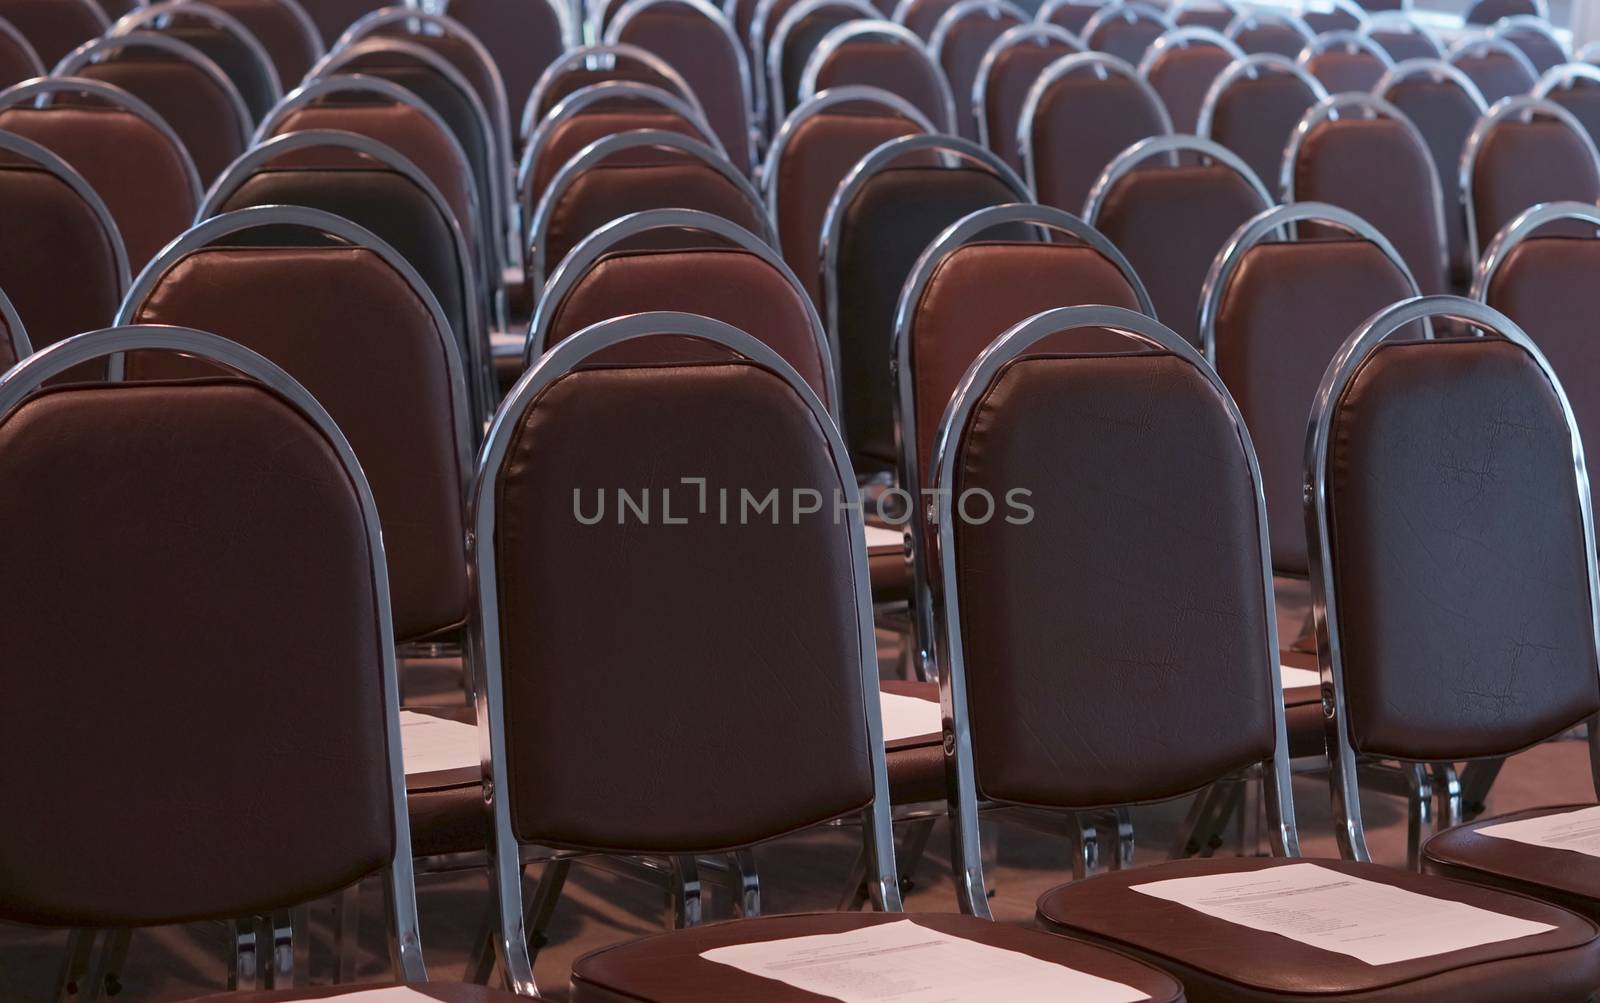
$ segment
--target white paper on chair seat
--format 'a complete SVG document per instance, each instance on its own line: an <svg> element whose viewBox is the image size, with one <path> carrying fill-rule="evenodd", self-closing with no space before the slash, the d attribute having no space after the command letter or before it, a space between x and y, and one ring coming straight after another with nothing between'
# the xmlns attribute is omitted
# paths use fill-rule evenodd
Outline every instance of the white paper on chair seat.
<svg viewBox="0 0 1600 1003"><path fill-rule="evenodd" d="M904 530L896 528L892 529L868 524L865 527L865 540L869 550L878 550L893 549L899 551L903 550L904 544Z"/></svg>
<svg viewBox="0 0 1600 1003"><path fill-rule="evenodd" d="M1306 862L1247 872L1170 880L1131 886L1134 891L1178 903L1215 918L1358 959L1375 966L1437 955L1550 931L1555 927L1347 875Z"/></svg>
<svg viewBox="0 0 1600 1003"><path fill-rule="evenodd" d="M1321 687L1321 676L1319 671L1282 665L1280 669L1281 677L1281 688L1285 690L1308 687Z"/></svg>
<svg viewBox="0 0 1600 1003"><path fill-rule="evenodd" d="M1541 847L1565 850L1600 857L1600 807L1591 807L1568 812L1491 825L1477 830L1480 835L1510 840Z"/></svg>
<svg viewBox="0 0 1600 1003"><path fill-rule="evenodd" d="M1150 997L1128 986L1019 953L947 935L907 920L871 926L855 931L730 946L703 952L702 958L844 1003L953 1003L991 998L1009 1003L1136 1003Z"/></svg>
<svg viewBox="0 0 1600 1003"><path fill-rule="evenodd" d="M902 739L942 733L942 713L940 703L908 696L880 691L884 742L890 742Z"/></svg>
<svg viewBox="0 0 1600 1003"><path fill-rule="evenodd" d="M481 764L478 731L474 725L444 719L412 711L400 711L400 720L404 767L407 776L468 768L478 768Z"/></svg>

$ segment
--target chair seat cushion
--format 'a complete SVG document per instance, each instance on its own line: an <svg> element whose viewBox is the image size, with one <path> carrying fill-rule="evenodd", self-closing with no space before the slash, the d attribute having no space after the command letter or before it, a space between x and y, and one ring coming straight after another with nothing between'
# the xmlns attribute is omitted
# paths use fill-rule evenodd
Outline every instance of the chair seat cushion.
<svg viewBox="0 0 1600 1003"><path fill-rule="evenodd" d="M188 1003L298 1003L304 1001L335 999L348 994L394 987L390 985L351 985L278 990L234 992L210 995L188 1001ZM469 984L429 982L408 987L423 996L444 1003L514 1003L524 998L511 993Z"/></svg>
<svg viewBox="0 0 1600 1003"><path fill-rule="evenodd" d="M1040 897L1037 917L1044 928L1125 950L1182 978L1191 1003L1265 1003L1291 997L1325 1003L1415 1003L1447 1000L1451 1003L1583 1003L1600 983L1600 931L1584 917L1527 897L1374 865L1316 859L1316 865L1347 875L1554 926L1551 932L1432 957L1376 966L1346 956L1214 918L1176 903L1132 891L1130 886L1171 879L1249 872L1306 861L1275 859L1208 859L1177 861L1099 876L1060 887Z"/></svg>
<svg viewBox="0 0 1600 1003"><path fill-rule="evenodd" d="M945 761L941 732L930 733L886 742L888 778L892 803L901 805L943 800L946 796ZM938 703L940 698L938 683L887 680L879 685L883 692L921 699Z"/></svg>
<svg viewBox="0 0 1600 1003"><path fill-rule="evenodd" d="M1480 829L1508 822L1558 814L1593 807L1591 804L1536 809L1478 820L1443 832L1430 839L1423 848L1424 864L1429 873L1530 895L1563 906L1600 923L1600 858L1573 851L1552 849L1481 834Z"/></svg>
<svg viewBox="0 0 1600 1003"><path fill-rule="evenodd" d="M678 1001L760 1001L764 1003L819 1003L823 997L701 958L701 952L725 946L825 934L837 934L909 918L932 930L1032 956L1116 981L1143 991L1156 1003L1178 1003L1184 999L1181 987L1168 976L1119 953L1025 929L952 914L829 913L769 917L715 924L651 936L591 952L575 960L572 975L574 1003L674 1003ZM993 1000L1005 1000L1004 988L997 985Z"/></svg>

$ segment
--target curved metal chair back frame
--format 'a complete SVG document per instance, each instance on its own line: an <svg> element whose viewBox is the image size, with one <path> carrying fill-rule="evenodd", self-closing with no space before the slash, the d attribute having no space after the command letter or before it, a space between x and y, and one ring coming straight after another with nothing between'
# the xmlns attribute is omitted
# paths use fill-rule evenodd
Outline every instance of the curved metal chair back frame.
<svg viewBox="0 0 1600 1003"><path fill-rule="evenodd" d="M32 347L24 325L9 297L0 290L0 322L4 323L14 358L19 362L27 358L32 352Z"/></svg>
<svg viewBox="0 0 1600 1003"><path fill-rule="evenodd" d="M1039 8L1034 18L1035 22L1042 25L1054 23L1053 19L1056 11L1064 7L1081 7L1099 9L1116 0L1047 0Z"/></svg>
<svg viewBox="0 0 1600 1003"><path fill-rule="evenodd" d="M810 54L802 73L800 91L801 101L808 100L816 95L819 75L836 52L856 39L873 38L895 42L920 55L939 95L943 117L941 132L954 133L956 125L955 99L948 80L922 39L905 26L884 20L858 20L841 25L829 31Z"/></svg>
<svg viewBox="0 0 1600 1003"><path fill-rule="evenodd" d="M1103 5L1082 28L1081 37L1086 45L1092 47L1095 36L1105 24L1115 19L1119 19L1129 23L1141 20L1153 21L1162 26L1163 34L1178 27L1165 13L1139 0L1113 0Z"/></svg>
<svg viewBox="0 0 1600 1003"><path fill-rule="evenodd" d="M1316 33L1298 14L1276 10L1240 13L1223 31L1224 36L1236 42L1240 34L1268 24L1275 24L1288 28L1301 36L1305 43L1309 44L1315 39Z"/></svg>
<svg viewBox="0 0 1600 1003"><path fill-rule="evenodd" d="M376 505L367 481L351 446L328 413L296 380L269 360L232 341L188 328L161 326L113 327L72 337L38 351L0 377L0 420L8 415L50 380L79 365L133 351L179 352L228 368L270 389L316 427L336 456L357 497L366 534L376 611L387 739L387 765L394 830L394 854L385 869L385 889L390 897L394 926L390 937L398 974L404 982L427 982L420 937L398 715L400 704L387 564Z"/></svg>
<svg viewBox="0 0 1600 1003"><path fill-rule="evenodd" d="M1434 51L1434 58L1442 60L1446 57L1446 48L1431 30L1415 21L1405 11L1409 8L1410 0L1405 0L1405 6L1400 10L1374 12L1370 14L1366 22L1356 30L1358 34L1370 39L1376 34L1404 34L1417 37L1425 41Z"/></svg>
<svg viewBox="0 0 1600 1003"><path fill-rule="evenodd" d="M1482 250L1474 210L1472 178L1480 150L1489 132L1498 124L1514 116L1520 116L1526 122L1537 114L1553 118L1575 133L1588 154L1597 179L1600 179L1600 151L1586 129L1571 112L1547 98L1523 97L1509 97L1496 102L1479 120L1465 141L1458 173L1459 195L1465 216L1465 238L1467 248L1474 260L1478 259Z"/></svg>
<svg viewBox="0 0 1600 1003"><path fill-rule="evenodd" d="M139 30L161 31L172 18L190 17L205 21L212 26L226 32L244 47L263 71L270 85L270 92L274 102L282 97L284 90L273 59L254 33L233 16L200 0L164 0L158 3L142 5L117 20L107 32L108 37L120 37Z"/></svg>
<svg viewBox="0 0 1600 1003"><path fill-rule="evenodd" d="M763 124L769 115L773 122L782 123L791 111L788 107L783 71L783 55L790 36L796 27L806 18L831 8L856 14L852 20L876 20L880 18L878 10L865 0L802 0L787 11L780 19L771 34L762 60L764 88L758 103Z"/></svg>
<svg viewBox="0 0 1600 1003"><path fill-rule="evenodd" d="M570 49L581 44L583 28L577 13L581 6L577 4L569 5L558 0L525 0L529 3L541 3L549 8L557 19L560 29L563 49ZM449 11L451 0L403 0L406 6L426 13L453 18Z"/></svg>
<svg viewBox="0 0 1600 1003"><path fill-rule="evenodd" d="M1556 47L1562 55L1564 63L1573 59L1571 46L1555 32L1547 17L1525 14L1504 17L1495 22L1489 29L1489 37L1506 41L1520 49L1510 37L1517 34L1537 34Z"/></svg>
<svg viewBox="0 0 1600 1003"><path fill-rule="evenodd" d="M1348 709L1332 563L1328 503L1327 463L1333 415L1349 383L1381 343L1415 322L1447 317L1518 346L1539 367L1560 404L1570 436L1574 473L1584 526L1589 598L1596 642L1600 644L1600 582L1597 578L1593 512L1581 438L1572 408L1556 374L1534 342L1506 316L1484 304L1453 296L1430 296L1402 301L1376 314L1350 336L1326 370L1313 405L1306 447L1307 485L1305 513L1308 534L1314 622L1318 638L1327 741L1333 761L1329 779L1333 796L1335 832L1344 858L1370 862L1362 815L1356 756L1347 736ZM1590 734L1591 763L1600 769L1600 739Z"/></svg>
<svg viewBox="0 0 1600 1003"><path fill-rule="evenodd" d="M1197 45L1210 46L1219 49L1235 60L1244 59L1246 55L1235 42L1212 28L1191 25L1176 27L1164 33L1152 42L1137 67L1138 75L1148 81L1150 73L1160 59L1168 50L1186 48Z"/></svg>
<svg viewBox="0 0 1600 1003"><path fill-rule="evenodd" d="M1476 106L1480 115L1487 111L1488 106L1480 89L1475 82L1457 67L1442 60L1417 58L1400 61L1384 74L1374 86L1371 93L1387 101L1393 88L1425 74L1435 83L1449 81L1466 93Z"/></svg>
<svg viewBox="0 0 1600 1003"><path fill-rule="evenodd" d="M1064 56L1047 66L1029 89L1019 121L1017 143L1029 191L1037 188L1037 166L1034 151L1034 137L1039 109L1052 86L1071 74L1085 70L1093 71L1099 79L1105 80L1114 75L1126 79L1142 92L1160 124L1161 135L1172 135L1174 130L1170 115L1165 104L1149 82L1131 65L1115 56L1093 51Z"/></svg>
<svg viewBox="0 0 1600 1003"><path fill-rule="evenodd" d="M1487 304L1489 286L1514 249L1528 239L1534 236L1538 230L1554 222L1571 221L1590 224L1600 232L1600 208L1592 204L1573 201L1562 201L1537 205L1519 214L1498 233L1488 245L1474 273L1470 294L1472 300Z"/></svg>
<svg viewBox="0 0 1600 1003"><path fill-rule="evenodd" d="M1516 45L1501 37L1490 35L1463 38L1448 48L1445 58L1446 62L1455 65L1459 59L1477 57L1493 52L1507 56L1526 70L1530 79L1536 81L1540 75L1530 58Z"/></svg>
<svg viewBox="0 0 1600 1003"><path fill-rule="evenodd" d="M1368 36L1355 29L1344 29L1327 32L1317 36L1307 44L1296 59L1297 64L1309 71L1309 62L1317 56L1338 49L1351 54L1362 53L1373 56L1382 63L1386 71L1394 67L1394 60L1384 48Z"/></svg>
<svg viewBox="0 0 1600 1003"><path fill-rule="evenodd" d="M597 67L607 60L614 66L618 59L627 59L644 65L657 75L670 82L677 91L677 96L696 109L703 120L706 114L693 90L676 70L659 57L639 47L623 43L611 45L594 45L572 49L547 67L537 82L522 110L518 131L520 138L525 141L531 137L541 118L539 110L545 103L545 96L561 75L591 64Z"/></svg>
<svg viewBox="0 0 1600 1003"><path fill-rule="evenodd" d="M850 529L851 561L858 613L863 694L876 694L878 684L867 556L854 471L837 428L811 387L769 346L727 324L697 315L664 312L639 314L603 321L565 339L544 355L519 380L497 412L480 457L471 513L470 563L477 586L476 644L482 673L477 688L477 720L488 729L488 749L484 764L485 780L501 792L509 790L504 716L497 563L494 543L498 523L497 490L498 474L525 412L547 388L598 353L624 342L664 335L691 336L728 349L781 378L809 409L826 438L848 510L854 512ZM498 950L505 961L509 986L523 995L537 994L524 927L521 848L513 829L508 798L499 797L492 803L492 856L498 891ZM883 730L877 699L864 699L868 746L873 751L874 800L860 815L873 900L885 911L901 911L902 905L895 864L886 768L881 752Z"/></svg>
<svg viewBox="0 0 1600 1003"><path fill-rule="evenodd" d="M1178 27L1185 27L1180 20L1181 15L1192 9L1224 12L1230 15L1229 22L1240 13L1238 5L1231 0L1176 0L1167 6L1168 15Z"/></svg>
<svg viewBox="0 0 1600 1003"><path fill-rule="evenodd" d="M1555 92L1577 88L1581 81L1600 86L1600 67L1589 63L1569 62L1551 68L1539 79L1529 96L1539 98L1548 98Z"/></svg>
<svg viewBox="0 0 1600 1003"><path fill-rule="evenodd" d="M1011 0L959 0L940 16L930 34L927 45L934 63L942 68L943 49L950 34L961 21L980 16L988 16L991 20L1006 16L1018 23L1012 27L1031 24L1031 17Z"/></svg>
<svg viewBox="0 0 1600 1003"><path fill-rule="evenodd" d="M1148 138L1129 147L1110 162L1097 178L1089 193L1083 213L1083 221L1093 226L1117 182L1151 158L1165 155L1174 166L1178 163L1179 155L1185 153L1196 154L1215 164L1219 164L1231 170L1247 183L1261 200L1263 210L1273 207L1275 202L1265 185L1252 169L1232 151L1211 140L1181 134Z"/></svg>
<svg viewBox="0 0 1600 1003"><path fill-rule="evenodd" d="M977 142L986 148L991 145L991 133L987 112L987 93L994 66L1002 54L1008 49L1027 44L1045 44L1050 42L1071 47L1078 52L1086 52L1086 46L1080 38L1063 27L1044 21L1035 21L1007 29L990 44L979 63L970 97L971 106L977 128Z"/></svg>
<svg viewBox="0 0 1600 1003"><path fill-rule="evenodd" d="M0 151L29 162L32 167L45 171L70 188L89 208L101 226L110 247L116 273L117 291L119 298L125 294L131 280L129 259L119 230L106 204L82 176L64 160L46 147L14 133L0 131Z"/></svg>
<svg viewBox="0 0 1600 1003"><path fill-rule="evenodd" d="M978 808L960 612L961 591L956 566L956 501L953 496L961 439L973 412L1004 368L1046 337L1084 328L1109 330L1127 336L1133 343L1184 360L1210 384L1226 408L1248 462L1260 547L1262 598L1266 608L1267 652L1275 693L1282 684L1266 511L1261 472L1252 440L1239 409L1214 370L1185 339L1148 316L1108 305L1051 309L1011 328L984 351L967 371L942 417L935 454L936 520L938 525L937 572L930 584L939 591L933 604L937 619L937 658L943 711L954 792L955 867L958 899L964 913L990 918L978 832ZM1272 846L1277 857L1299 857L1300 851L1293 801L1285 717L1281 701L1272 700L1276 741L1271 762L1261 764L1268 776L1263 785Z"/></svg>
<svg viewBox="0 0 1600 1003"><path fill-rule="evenodd" d="M1214 260L1202 288L1198 325L1202 352L1209 363L1214 366L1217 358L1216 325L1222 301L1234 275L1247 253L1256 246L1271 239L1290 239L1295 223L1310 222L1341 229L1356 239L1370 243L1377 247L1404 278L1414 295L1420 296L1418 285L1406 263L1386 237L1370 223L1350 211L1326 203L1300 202L1271 208L1247 221L1233 234ZM1425 337L1432 337L1431 326L1425 325Z"/></svg>
<svg viewBox="0 0 1600 1003"><path fill-rule="evenodd" d="M1328 98L1327 89L1301 66L1285 57L1274 53L1257 53L1246 57L1231 64L1214 79L1203 100L1197 118L1195 134L1203 138L1211 138L1211 129L1217 106L1232 85L1240 79L1258 79L1263 72L1287 74L1299 80L1314 95L1314 103Z"/></svg>
<svg viewBox="0 0 1600 1003"><path fill-rule="evenodd" d="M1314 11L1319 14L1342 14L1355 22L1354 31L1369 22L1370 14L1355 0L1312 0L1302 4L1300 17L1304 20L1304 12L1319 4L1325 4L1327 9ZM1346 29L1331 29L1335 31Z"/></svg>
<svg viewBox="0 0 1600 1003"><path fill-rule="evenodd" d="M8 21L0 19L0 35L4 35L15 48L23 54L27 61L34 77L46 76L47 70L35 48L23 33Z"/></svg>

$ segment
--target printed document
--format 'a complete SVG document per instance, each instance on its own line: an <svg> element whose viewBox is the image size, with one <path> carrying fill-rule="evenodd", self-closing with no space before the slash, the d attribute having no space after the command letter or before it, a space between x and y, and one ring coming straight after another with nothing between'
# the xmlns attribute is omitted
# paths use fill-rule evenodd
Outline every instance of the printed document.
<svg viewBox="0 0 1600 1003"><path fill-rule="evenodd" d="M886 743L902 739L942 733L942 713L940 703L908 696L880 691L880 703L882 712L883 738Z"/></svg>
<svg viewBox="0 0 1600 1003"><path fill-rule="evenodd" d="M1477 830L1481 835L1510 840L1547 848L1567 850L1592 856L1600 856L1600 807L1592 807L1564 813L1491 825Z"/></svg>
<svg viewBox="0 0 1600 1003"><path fill-rule="evenodd" d="M403 709L399 714L405 772L407 776L467 768L478 768L481 763L478 733L476 726Z"/></svg>

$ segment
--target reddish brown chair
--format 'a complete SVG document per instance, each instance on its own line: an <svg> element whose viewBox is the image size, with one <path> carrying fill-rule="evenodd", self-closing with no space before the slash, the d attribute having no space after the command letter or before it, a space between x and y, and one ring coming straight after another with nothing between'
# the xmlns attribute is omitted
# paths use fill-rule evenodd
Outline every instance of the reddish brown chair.
<svg viewBox="0 0 1600 1003"><path fill-rule="evenodd" d="M842 86L870 86L893 92L912 104L943 133L954 133L956 126L955 99L945 75L921 39L906 27L887 21L856 21L832 29L817 44L801 74L800 96L803 101L829 89Z"/></svg>
<svg viewBox="0 0 1600 1003"><path fill-rule="evenodd" d="M1319 37L1330 33L1346 31L1357 31L1368 22L1369 16L1365 7L1356 0L1311 0L1301 6L1298 12L1301 18ZM1387 2L1398 2L1398 0L1387 0Z"/></svg>
<svg viewBox="0 0 1600 1003"><path fill-rule="evenodd" d="M447 0L440 10L482 40L503 77L509 107L515 111L523 108L544 70L558 59L570 44L575 45L580 33L569 6L561 0Z"/></svg>
<svg viewBox="0 0 1600 1003"><path fill-rule="evenodd" d="M1464 23L1478 25L1492 25L1507 17L1530 15L1541 18L1548 22L1549 16L1546 0L1476 0L1464 16Z"/></svg>
<svg viewBox="0 0 1600 1003"><path fill-rule="evenodd" d="M107 34L113 38L139 32L154 32L182 40L210 58L233 82L250 111L252 123L260 120L283 95L283 87L271 56L251 31L231 15L200 0L158 0L120 19Z"/></svg>
<svg viewBox="0 0 1600 1003"><path fill-rule="evenodd" d="M1111 0L1049 0L1040 7L1035 22L1044 25L1053 25L1071 33L1076 38L1080 38L1085 27L1095 14Z"/></svg>
<svg viewBox="0 0 1600 1003"><path fill-rule="evenodd" d="M1239 11L1231 0L1178 0L1166 7L1168 16L1176 27L1203 27L1222 33L1237 18Z"/></svg>
<svg viewBox="0 0 1600 1003"><path fill-rule="evenodd" d="M992 43L980 63L973 85L971 100L979 144L992 150L1014 169L1021 170L1023 166L1017 139L1028 94L1039 75L1059 58L1084 51L1083 43L1065 29L1053 24L1037 23L1009 29Z"/></svg>
<svg viewBox="0 0 1600 1003"><path fill-rule="evenodd" d="M1243 59L1245 55L1232 41L1209 27L1190 26L1177 28L1158 37L1150 46L1138 66L1139 75L1157 92L1166 108L1176 133L1186 135L1194 133L1203 99L1215 78L1236 60Z"/></svg>
<svg viewBox="0 0 1600 1003"><path fill-rule="evenodd" d="M92 0L0 0L0 17L18 30L27 40L44 66L52 66L80 45L103 34L111 26L111 18Z"/></svg>
<svg viewBox="0 0 1600 1003"><path fill-rule="evenodd" d="M895 3L889 19L906 27L922 39L930 42L934 30L938 23L960 0L899 0Z"/></svg>
<svg viewBox="0 0 1600 1003"><path fill-rule="evenodd" d="M668 92L699 110L700 104L692 89L674 69L658 57L636 46L622 45L610 46L599 45L580 47L570 50L546 68L523 107L518 136L524 143L543 119L561 100L580 89L600 83L617 82L635 82L657 87Z"/></svg>
<svg viewBox="0 0 1600 1003"><path fill-rule="evenodd" d="M0 19L0 81L7 86L25 80L46 75L47 70L30 42L16 27Z"/></svg>
<svg viewBox="0 0 1600 1003"><path fill-rule="evenodd" d="M1498 20L1491 29L1491 36L1509 42L1524 53L1540 75L1556 67L1571 61L1573 57L1569 46L1554 31L1549 21L1532 15L1515 15Z"/></svg>
<svg viewBox="0 0 1600 1003"><path fill-rule="evenodd" d="M365 15L386 5L385 0L301 0L302 5L317 26L324 45L331 49L337 40L348 27Z"/></svg>
<svg viewBox="0 0 1600 1003"><path fill-rule="evenodd" d="M1297 63L1318 80L1330 94L1369 92L1394 65L1394 60L1378 42L1356 30L1340 30L1321 34L1304 48L1297 58Z"/></svg>
<svg viewBox="0 0 1600 1003"><path fill-rule="evenodd" d="M1242 14L1224 30L1224 34L1248 54L1275 54L1288 59L1295 59L1306 45L1314 41L1316 33L1300 16L1291 13L1271 11L1259 11L1254 13Z"/></svg>
<svg viewBox="0 0 1600 1003"><path fill-rule="evenodd" d="M1450 48L1446 61L1468 76L1478 88L1486 102L1491 106L1503 98L1528 94L1536 84L1539 74L1533 63L1522 50L1508 41L1493 37L1466 38Z"/></svg>
<svg viewBox="0 0 1600 1003"><path fill-rule="evenodd" d="M996 40L1009 29L1030 24L1028 14L1007 0L961 0L947 11L935 26L929 41L930 52L949 82L955 103L957 132L967 139L978 139L975 105L970 99L984 57Z"/></svg>
<svg viewBox="0 0 1600 1003"><path fill-rule="evenodd" d="M292 89L301 81L309 70L325 53L324 42L316 24L298 0L205 0L209 5L230 15L254 35L271 59L283 88Z"/></svg>
<svg viewBox="0 0 1600 1003"><path fill-rule="evenodd" d="M1090 50L1106 53L1137 67L1152 42L1161 35L1175 27L1172 21L1159 10L1139 2L1117 0L1102 7L1083 27L1081 38Z"/></svg>
<svg viewBox="0 0 1600 1003"><path fill-rule="evenodd" d="M1305 112L1329 95L1319 82L1297 65L1277 54L1256 54L1235 62L1214 79L1203 100L1194 132L1233 151L1261 178L1277 178L1292 132Z"/></svg>
<svg viewBox="0 0 1600 1003"><path fill-rule="evenodd" d="M758 106L762 123L780 128L787 115L800 104L804 70L820 42L834 29L852 21L878 19L876 9L865 0L801 0L784 7L781 17L771 31L766 53L756 61L764 68L764 86L759 89ZM774 13L778 8L773 6L763 13Z"/></svg>
<svg viewBox="0 0 1600 1003"><path fill-rule="evenodd" d="M0 291L0 373L32 354L32 347L23 324L9 298Z"/></svg>
<svg viewBox="0 0 1600 1003"><path fill-rule="evenodd" d="M1413 59L1444 60L1446 53L1445 47L1431 31L1402 12L1385 11L1373 15L1357 32L1380 45L1396 64Z"/></svg>
<svg viewBox="0 0 1600 1003"><path fill-rule="evenodd" d="M1600 135L1600 67L1585 63L1569 63L1552 69L1545 73L1532 92L1533 97L1548 99L1571 112L1583 125L1592 140Z"/></svg>

